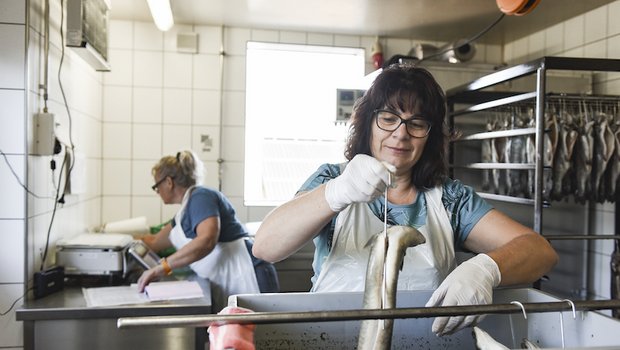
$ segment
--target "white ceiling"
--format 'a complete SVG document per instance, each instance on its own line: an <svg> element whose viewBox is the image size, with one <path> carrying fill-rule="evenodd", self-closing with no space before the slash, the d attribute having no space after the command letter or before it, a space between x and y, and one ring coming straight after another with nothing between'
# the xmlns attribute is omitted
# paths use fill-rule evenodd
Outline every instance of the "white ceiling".
<svg viewBox="0 0 620 350"><path fill-rule="evenodd" d="M488 26L501 15L495 0L170 0L175 21L179 24L218 25L239 27L362 35L383 36L439 41L453 41L460 38L470 38ZM494 28L479 40L489 43L500 43L504 40L513 40L547 27L606 4L614 0L541 0L539 4L531 13L524 16L507 16ZM111 19L151 21L146 0L112 0Z"/></svg>

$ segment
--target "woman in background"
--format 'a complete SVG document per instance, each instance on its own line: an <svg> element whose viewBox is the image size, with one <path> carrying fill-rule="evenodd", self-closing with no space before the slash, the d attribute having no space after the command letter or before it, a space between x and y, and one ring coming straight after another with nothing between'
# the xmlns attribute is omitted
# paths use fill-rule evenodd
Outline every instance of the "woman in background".
<svg viewBox="0 0 620 350"><path fill-rule="evenodd" d="M179 152L174 156L165 156L151 169L155 182L151 189L157 192L165 204L180 204L181 206L175 217L156 234L146 236L142 239L152 250L157 251L172 247L176 247L176 252L161 260L161 264L144 272L138 280L138 286L140 293L152 281L171 274L173 269L189 266L197 275L210 281L213 305L213 311L217 312L227 305L228 296L243 293L259 293L259 288L251 256L246 245L247 231L235 215L235 211L229 200L219 191L201 185L203 170L203 164L193 152L188 150Z"/></svg>

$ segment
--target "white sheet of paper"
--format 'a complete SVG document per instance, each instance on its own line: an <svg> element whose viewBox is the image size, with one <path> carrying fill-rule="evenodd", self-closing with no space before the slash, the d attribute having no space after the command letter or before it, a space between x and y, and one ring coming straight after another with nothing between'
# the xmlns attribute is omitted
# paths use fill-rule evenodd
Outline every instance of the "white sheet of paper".
<svg viewBox="0 0 620 350"><path fill-rule="evenodd" d="M151 301L184 299L195 298L200 298L204 297L202 289L196 281L164 281L160 282L155 282L151 283L145 287L145 293Z"/></svg>
<svg viewBox="0 0 620 350"><path fill-rule="evenodd" d="M93 288L83 288L82 291L88 307L94 307L149 303L155 301L200 298L204 297L204 293L197 281L163 281L161 282L151 282L145 289L145 293L138 293L137 284L126 286L101 287Z"/></svg>
<svg viewBox="0 0 620 350"><path fill-rule="evenodd" d="M99 288L83 288L82 291L88 307L112 306L116 305L139 304L151 302L145 294L146 293L138 293L137 284L133 284L129 286L97 287Z"/></svg>

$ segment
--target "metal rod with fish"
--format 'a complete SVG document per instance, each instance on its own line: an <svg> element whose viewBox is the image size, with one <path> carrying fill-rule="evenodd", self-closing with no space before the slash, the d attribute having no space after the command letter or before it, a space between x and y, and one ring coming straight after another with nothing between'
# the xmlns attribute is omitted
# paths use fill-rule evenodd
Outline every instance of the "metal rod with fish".
<svg viewBox="0 0 620 350"><path fill-rule="evenodd" d="M407 226L391 226L387 231L387 243L383 238L383 232L374 236L369 243L371 248L366 275L365 289L363 299L363 309L369 309L384 308L396 308L396 293L399 273L402 268L403 260L407 248L425 243L425 238L417 229ZM394 319L384 320L364 320L361 325L357 350L369 349L390 349ZM383 294L383 287L384 276L386 282L385 299L382 306Z"/></svg>

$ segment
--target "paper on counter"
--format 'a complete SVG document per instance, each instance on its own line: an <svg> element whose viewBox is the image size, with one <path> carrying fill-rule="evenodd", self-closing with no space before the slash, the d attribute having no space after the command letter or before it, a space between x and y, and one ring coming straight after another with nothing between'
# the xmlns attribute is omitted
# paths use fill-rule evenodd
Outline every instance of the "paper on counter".
<svg viewBox="0 0 620 350"><path fill-rule="evenodd" d="M198 298L204 297L202 289L196 281L165 281L163 282L155 282L151 283L145 287L145 293L150 301L167 300Z"/></svg>
<svg viewBox="0 0 620 350"><path fill-rule="evenodd" d="M129 286L118 286L108 287L86 288L82 289L85 300L88 307L97 307L147 303L155 301L203 298L204 294L202 289L197 281L166 281L162 282L152 282L145 287L145 293L138 293L137 283Z"/></svg>
<svg viewBox="0 0 620 350"><path fill-rule="evenodd" d="M142 304L150 302L145 293L139 293L136 283L128 286L103 287L93 288L83 288L82 291L88 307L96 307L109 306L133 304Z"/></svg>

